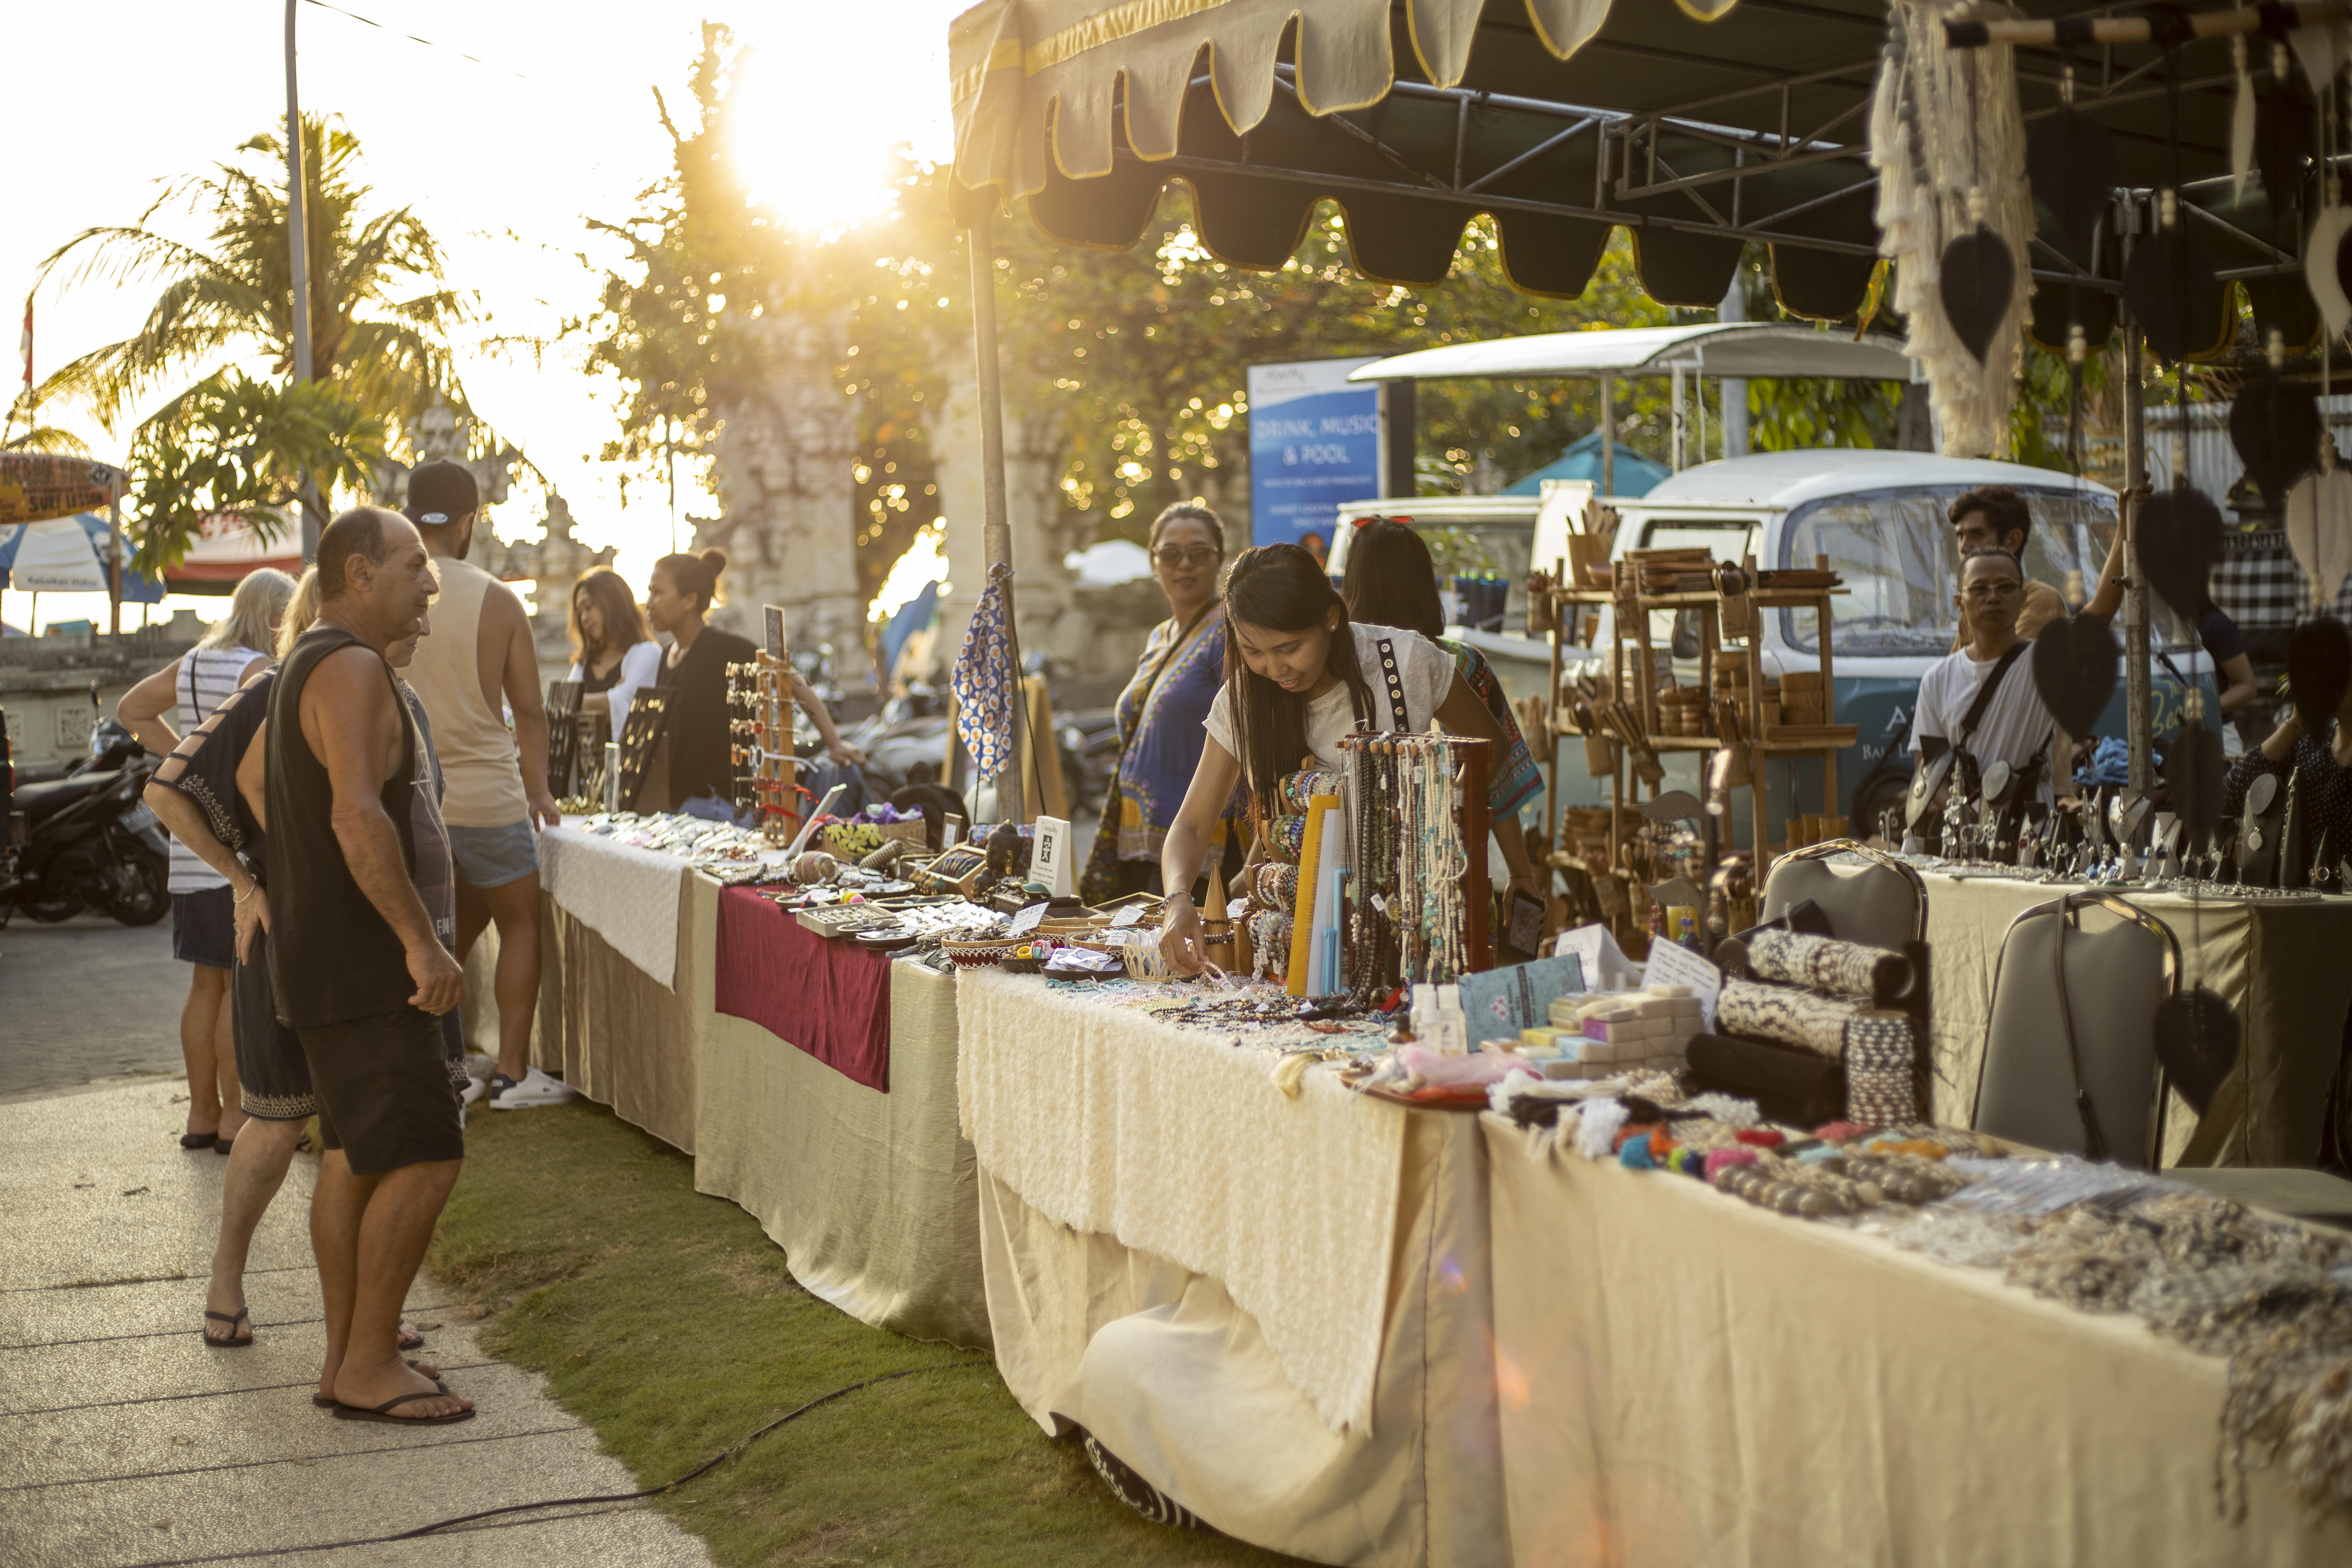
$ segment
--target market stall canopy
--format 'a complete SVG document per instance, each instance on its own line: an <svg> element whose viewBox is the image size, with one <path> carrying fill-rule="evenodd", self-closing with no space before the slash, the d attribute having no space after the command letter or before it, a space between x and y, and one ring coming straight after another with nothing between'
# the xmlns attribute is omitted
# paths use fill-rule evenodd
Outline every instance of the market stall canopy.
<svg viewBox="0 0 2352 1568"><path fill-rule="evenodd" d="M299 522L289 508L270 509L270 523L259 529L244 514L216 513L205 519L198 537L183 559L164 574L173 592L197 595L231 595L246 575L266 566L299 578L303 570Z"/></svg>
<svg viewBox="0 0 2352 1568"><path fill-rule="evenodd" d="M48 454L0 451L0 525L29 523L104 510L128 493L131 477L120 468L83 458Z"/></svg>
<svg viewBox="0 0 2352 1568"><path fill-rule="evenodd" d="M110 529L109 519L88 512L73 516L0 528L0 586L26 592L107 592L109 587L108 559ZM122 575L121 602L154 604L163 599L163 585L126 568Z"/></svg>
<svg viewBox="0 0 2352 1568"><path fill-rule="evenodd" d="M1868 122L1889 20L1886 0L1700 0L1613 5L1601 0L988 0L958 16L950 32L959 200L1028 197L1035 221L1053 237L1079 245L1124 249L1148 231L1168 180L1191 185L1198 238L1218 258L1247 268L1276 268L1296 250L1319 199L1340 206L1354 268L1372 279L1424 288L1445 277L1467 220L1491 215L1510 280L1531 294L1580 295L1614 226L1631 231L1643 287L1662 304L1704 308L1721 300L1746 243L1768 246L1776 293L1790 313L1825 321L1853 318L1867 302L1878 237ZM2297 344L2313 341L2319 318L2294 269L2297 216L2274 216L2261 188L2234 192L2228 166L2234 79L2226 41L2165 48L2152 42L2077 49L2074 110L2114 132L2118 180L2139 189L2179 179L2218 267L2210 317L2219 331L2233 285L2244 281L2259 319ZM2076 255L2045 213L2032 247L2037 339L2063 347L2069 279L2091 342L2105 337L2122 268L2115 226ZM2014 51L2028 126L2059 112L2065 57L2051 46ZM2025 0L2017 13L2042 18L2083 14L2081 0Z"/></svg>
<svg viewBox="0 0 2352 1568"><path fill-rule="evenodd" d="M1382 359L1351 372L1349 381L1425 380L1526 376L1588 377L1666 375L1677 368L1702 374L1766 378L1837 378L1908 381L1914 372L1898 339L1879 332L1854 337L1790 324L1721 322L1654 328L1559 332L1439 346Z"/></svg>

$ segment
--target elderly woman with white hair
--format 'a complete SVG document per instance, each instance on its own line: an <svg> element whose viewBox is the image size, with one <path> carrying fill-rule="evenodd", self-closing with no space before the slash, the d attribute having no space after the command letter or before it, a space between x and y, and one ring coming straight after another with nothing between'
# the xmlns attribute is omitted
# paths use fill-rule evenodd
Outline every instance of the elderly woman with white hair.
<svg viewBox="0 0 2352 1568"><path fill-rule="evenodd" d="M189 1113L180 1146L227 1154L244 1118L233 1048L230 978L236 957L234 896L227 882L174 837L169 887L173 900L174 957L192 964L192 983L181 1018L181 1037L189 1085ZM247 574L236 588L227 611L187 654L136 684L118 703L117 715L149 751L166 756L234 691L269 664L278 626L295 593L295 580L280 571L262 567Z"/></svg>

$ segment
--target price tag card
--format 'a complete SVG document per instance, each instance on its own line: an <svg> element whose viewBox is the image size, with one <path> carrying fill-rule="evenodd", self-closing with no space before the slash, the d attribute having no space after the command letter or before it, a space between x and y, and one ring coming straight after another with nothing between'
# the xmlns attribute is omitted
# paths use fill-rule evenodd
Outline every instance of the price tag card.
<svg viewBox="0 0 2352 1568"><path fill-rule="evenodd" d="M1140 923L1145 914L1144 905L1137 904L1129 904L1118 910L1110 923L1114 929L1131 928Z"/></svg>
<svg viewBox="0 0 2352 1568"><path fill-rule="evenodd" d="M1047 911L1048 906L1045 902L1038 902L1025 907L1012 917L1008 934L1016 937L1027 934L1036 930Z"/></svg>
<svg viewBox="0 0 2352 1568"><path fill-rule="evenodd" d="M1723 973L1715 964L1693 951L1663 940L1653 940L1644 975L1645 984L1689 987L1700 1003L1706 1030L1713 1031L1717 999L1723 984Z"/></svg>

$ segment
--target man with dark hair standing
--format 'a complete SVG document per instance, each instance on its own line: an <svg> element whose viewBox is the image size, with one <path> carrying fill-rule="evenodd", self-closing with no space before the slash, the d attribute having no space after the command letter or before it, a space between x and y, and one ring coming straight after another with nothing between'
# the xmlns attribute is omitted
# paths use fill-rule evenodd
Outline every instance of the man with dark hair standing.
<svg viewBox="0 0 2352 1568"><path fill-rule="evenodd" d="M2032 670L2014 668L2030 658L2030 647L2015 626L2026 583L2015 556L2004 550L1988 549L1963 555L1960 589L1955 599L1966 640L1962 647L1938 660L1921 679L1913 744L1922 758L1931 762L1948 749L1965 752L1979 770L2000 761L2022 779L2031 771L2035 796L2046 801L2051 779L2044 767L2056 727L2032 679Z"/></svg>
<svg viewBox="0 0 2352 1568"><path fill-rule="evenodd" d="M470 1418L474 1406L401 1360L397 1341L400 1310L464 1156L458 1100L446 1075L440 1017L457 1004L461 977L420 898L412 803L420 739L383 656L388 645L416 634L436 585L431 559L415 527L394 513L362 507L334 519L319 546L320 619L285 656L270 700L267 755L267 879L273 900L271 982L279 1019L298 1033L317 1100L324 1151L311 1212L311 1229L325 1308L327 1354L320 1380L340 1417L438 1425Z"/></svg>
<svg viewBox="0 0 2352 1568"><path fill-rule="evenodd" d="M2006 485L1989 485L1969 489L1953 500L1948 510L1958 560L1963 565L1969 555L1987 549L2005 552L2021 566L2033 520L2028 501L2016 489ZM2015 635L2029 641L2047 624L2068 614L2063 595L2051 585L2026 577L2016 616ZM1955 652L1969 644L1970 636L1965 616L1954 644Z"/></svg>
<svg viewBox="0 0 2352 1568"><path fill-rule="evenodd" d="M522 605L512 590L467 559L478 512L478 489L472 471L452 461L422 464L410 474L405 511L433 556L440 584L434 637L422 645L406 676L430 715L446 784L443 807L457 877L457 952L461 963L486 925L496 924L499 943L495 985L499 1018L498 1065L487 1089L490 1109L503 1110L560 1103L574 1097L566 1086L527 1064L540 980L537 828L562 820L547 782L547 725L536 647Z"/></svg>

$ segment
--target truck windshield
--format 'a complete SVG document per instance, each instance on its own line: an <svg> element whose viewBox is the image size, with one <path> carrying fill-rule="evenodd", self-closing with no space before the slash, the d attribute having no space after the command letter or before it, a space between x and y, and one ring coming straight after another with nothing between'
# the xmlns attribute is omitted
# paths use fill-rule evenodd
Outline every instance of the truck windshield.
<svg viewBox="0 0 2352 1568"><path fill-rule="evenodd" d="M1809 568L1820 555L1842 575L1846 594L1832 601L1838 655L1935 657L1949 651L1958 637L1955 554L1947 508L1966 486L1872 490L1823 498L1795 509L1781 531L1780 565ZM2034 522L2023 556L2027 575L2063 590L2069 573L2081 572L2086 591L2095 586L2117 523L2112 497L2064 489L2021 487ZM1783 609L1781 636L1793 651L1818 652L1814 611ZM2160 601L2152 605L2151 638L2158 647L2179 647L2189 643L2189 630Z"/></svg>

